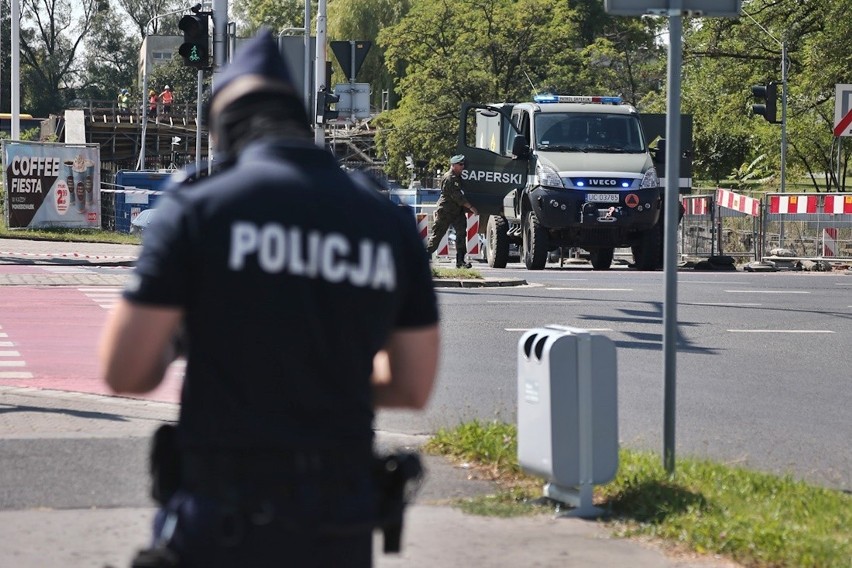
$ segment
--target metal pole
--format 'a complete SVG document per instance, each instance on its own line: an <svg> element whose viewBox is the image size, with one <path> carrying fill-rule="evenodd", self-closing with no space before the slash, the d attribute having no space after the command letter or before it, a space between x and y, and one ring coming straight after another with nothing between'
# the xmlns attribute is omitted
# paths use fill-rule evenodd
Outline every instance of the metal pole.
<svg viewBox="0 0 852 568"><path fill-rule="evenodd" d="M314 108L312 94L310 43L310 31L311 9L310 0L305 0L303 41L304 49L304 80L303 84L304 90L304 100L309 116L315 111L311 110Z"/></svg>
<svg viewBox="0 0 852 568"><path fill-rule="evenodd" d="M211 88L215 88L218 77L222 69L226 62L226 41L228 34L228 0L213 0L212 4L213 8L213 25L214 29L213 42L213 53L214 59L212 81ZM215 157L214 143L211 136L208 136L208 172L212 172L213 164Z"/></svg>
<svg viewBox="0 0 852 568"><path fill-rule="evenodd" d="M143 50L144 54L142 86L142 113L141 136L141 146L137 170L145 170L146 146L146 137L148 118L148 102L147 98L148 86L148 76L147 69L148 65L147 46L147 26L153 20L149 20L148 24L146 24L146 36L143 40Z"/></svg>
<svg viewBox="0 0 852 568"><path fill-rule="evenodd" d="M16 141L20 139L20 7L19 0L11 0L11 102L11 139Z"/></svg>
<svg viewBox="0 0 852 568"><path fill-rule="evenodd" d="M677 325L677 289L676 234L678 219L678 203L681 145L680 119L681 109L680 100L682 52L682 0L671 0L669 8L669 39L666 141L664 243L665 300L663 310L664 408L664 434L663 461L667 472L673 475L675 468L676 373Z"/></svg>
<svg viewBox="0 0 852 568"><path fill-rule="evenodd" d="M155 15L148 20L143 28L145 36L143 39L143 46L144 60L142 74L142 92L141 97L142 101L141 140L141 145L139 157L137 165L137 170L144 170L146 158L146 143L148 116L148 101L147 97L148 85L148 68L149 64L148 55L148 28L152 22L162 17L178 14L186 11L187 8L161 14Z"/></svg>
<svg viewBox="0 0 852 568"><path fill-rule="evenodd" d="M317 93L321 88L328 87L325 85L326 47L326 26L327 0L319 0L317 14L316 43L315 75L314 79L315 87L312 92ZM323 148L325 144L324 125L320 123L316 123L315 128L315 143Z"/></svg>
<svg viewBox="0 0 852 568"><path fill-rule="evenodd" d="M781 167L780 172L781 180L780 191L784 194L786 187L786 161L787 139L787 94L788 90L787 47L786 40L782 44L782 59L781 63L782 77L782 105L781 126L782 130L781 135Z"/></svg>
<svg viewBox="0 0 852 568"><path fill-rule="evenodd" d="M203 72L200 68L197 73L197 94L196 117L196 129L195 160L196 172L200 171L201 165L201 158L202 144L201 140L202 130L201 126L203 86Z"/></svg>
<svg viewBox="0 0 852 568"><path fill-rule="evenodd" d="M787 139L787 94L788 90L787 85L787 48L786 41L781 41L782 53L781 60L782 82L782 104L781 127L781 145L780 168L780 192L785 194L786 188L786 161ZM782 217L780 222L779 237L780 241L779 245L783 248L784 238L784 222Z"/></svg>

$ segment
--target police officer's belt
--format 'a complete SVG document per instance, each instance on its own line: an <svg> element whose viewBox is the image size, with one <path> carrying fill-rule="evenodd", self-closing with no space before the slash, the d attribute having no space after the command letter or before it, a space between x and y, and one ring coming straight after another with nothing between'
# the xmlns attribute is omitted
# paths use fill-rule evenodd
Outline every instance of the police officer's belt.
<svg viewBox="0 0 852 568"><path fill-rule="evenodd" d="M371 468L373 461L371 444L353 444L354 447L338 448L331 450L304 450L232 452L198 452L184 453L181 457L181 485L186 489L207 492L217 492L224 486L252 487L261 491L276 488L283 490L287 480L308 476L320 479L328 479L332 485L335 478L340 479L351 473L363 473Z"/></svg>

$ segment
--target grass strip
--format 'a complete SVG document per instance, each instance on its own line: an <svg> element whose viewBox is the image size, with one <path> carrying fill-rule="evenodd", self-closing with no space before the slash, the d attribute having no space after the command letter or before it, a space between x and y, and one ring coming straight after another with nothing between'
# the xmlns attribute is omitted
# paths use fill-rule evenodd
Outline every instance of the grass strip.
<svg viewBox="0 0 852 568"><path fill-rule="evenodd" d="M699 553L723 555L747 567L795 567L850 568L852 564L852 496L839 491L813 486L788 476L777 476L699 459L684 458L677 460L674 476L669 476L664 469L660 457L652 453L621 449L617 477L609 483L595 488L595 504L611 513L606 521L617 534L624 536L650 536ZM440 430L424 447L425 451L446 456L457 462L464 462L484 476L496 481L500 489L496 494L462 501L458 505L469 513L498 516L526 515L554 511L554 504L541 499L543 479L524 475L517 461L517 434L515 426L503 423L473 421L449 430Z"/></svg>
<svg viewBox="0 0 852 568"><path fill-rule="evenodd" d="M84 242L137 245L141 243L141 237L137 235L94 229L49 228L41 229L10 229L6 227L4 216L0 213L0 238L59 241L72 242Z"/></svg>
<svg viewBox="0 0 852 568"><path fill-rule="evenodd" d="M431 270L433 278L460 279L482 279L482 275L475 269L456 268L442 268L433 266Z"/></svg>

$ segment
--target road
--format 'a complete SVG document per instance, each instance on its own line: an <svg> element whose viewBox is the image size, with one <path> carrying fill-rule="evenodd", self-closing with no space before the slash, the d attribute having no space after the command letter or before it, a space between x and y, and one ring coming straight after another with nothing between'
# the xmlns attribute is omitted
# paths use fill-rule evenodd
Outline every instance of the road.
<svg viewBox="0 0 852 568"><path fill-rule="evenodd" d="M852 491L852 419L847 409L852 405L852 350L852 276L840 273L783 273L703 272L691 271L678 274L677 455L705 457L779 473L787 472L816 483ZM620 439L626 447L661 451L663 418L662 329L663 273L620 270L597 272L578 267L529 272L514 266L506 270L481 269L485 276L525 277L529 285L514 288L438 289L442 316L443 353L436 393L426 413L381 412L376 422L379 429L405 433L428 433L472 419L514 421L516 400L517 341L525 330L554 323L596 330L616 342L618 362ZM24 285L3 287L0 297L0 335L0 352L19 354L0 356L2 362L23 361L23 366L0 366L0 384L99 392L95 354L98 331L127 271L114 268L66 267L61 279L76 278L73 286ZM163 387L151 399L176 401L182 369L177 364ZM15 271L46 274L45 266L0 266L0 273ZM92 285L107 280L111 285Z"/></svg>
<svg viewBox="0 0 852 568"><path fill-rule="evenodd" d="M852 276L841 273L764 273L683 271L678 274L677 455L705 457L779 473L789 472L813 482L848 490L852 489L852 418L848 410L852 404ZM530 285L518 288L439 289L442 314L443 350L437 391L428 411L420 417L386 412L378 418L379 427L409 432L430 432L471 419L515 421L518 340L525 330L553 323L595 330L611 338L617 346L619 391L619 434L624 446L661 452L663 421L662 312L664 273L620 270L597 272L586 269L550 269L534 273L516 268L504 271L482 270L488 276L508 275L525 278Z"/></svg>

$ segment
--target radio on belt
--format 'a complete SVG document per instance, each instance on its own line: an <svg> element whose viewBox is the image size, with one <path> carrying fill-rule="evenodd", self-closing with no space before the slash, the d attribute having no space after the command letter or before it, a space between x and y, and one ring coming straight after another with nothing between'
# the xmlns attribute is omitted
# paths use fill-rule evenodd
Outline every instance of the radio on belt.
<svg viewBox="0 0 852 568"><path fill-rule="evenodd" d="M585 330L558 325L549 325L526 332L518 342L518 462L525 472L547 479L544 496L576 507L567 516L588 517L600 516L601 510L592 505L592 485L605 483L613 479L618 469L617 369L615 345L611 339Z"/></svg>

